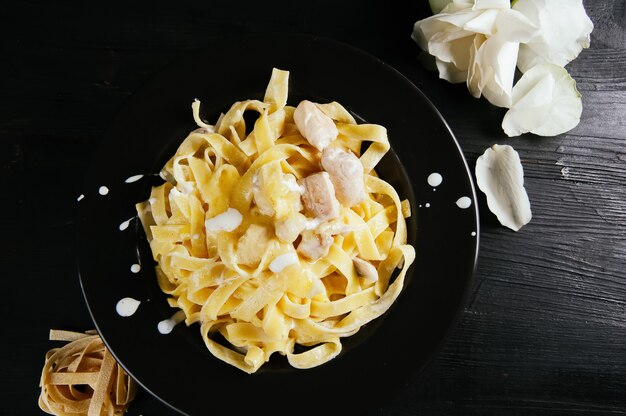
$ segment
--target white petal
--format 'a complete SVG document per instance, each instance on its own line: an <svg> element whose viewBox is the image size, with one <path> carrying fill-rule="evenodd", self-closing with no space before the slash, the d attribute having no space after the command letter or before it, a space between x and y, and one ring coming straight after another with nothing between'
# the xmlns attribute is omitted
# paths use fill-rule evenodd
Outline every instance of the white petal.
<svg viewBox="0 0 626 416"><path fill-rule="evenodd" d="M516 65L517 55L519 43L509 42L497 34L488 38L479 47L475 55L475 62L470 63L470 67L473 65L478 65L477 71L479 78L478 82L479 86L479 90L486 99L494 105L508 108L511 104L511 95ZM476 80L472 80L470 84L475 84ZM473 93L478 99L477 95Z"/></svg>
<svg viewBox="0 0 626 416"><path fill-rule="evenodd" d="M495 214L501 224L513 230L517 231L529 222L532 217L529 199L524 186L523 168L517 151L508 145L499 145L495 144L484 152L476 161L475 173L478 187L486 194L488 209Z"/></svg>
<svg viewBox="0 0 626 416"><path fill-rule="evenodd" d="M496 23L498 16L499 11L495 9L488 9L478 15L464 24L463 29L471 32L484 34L485 35L490 36L494 34L496 30Z"/></svg>
<svg viewBox="0 0 626 416"><path fill-rule="evenodd" d="M490 9L492 8L496 9L510 9L510 0L475 0L473 10Z"/></svg>
<svg viewBox="0 0 626 416"><path fill-rule="evenodd" d="M521 71L525 72L535 65L541 63L552 63L564 66L579 55L583 48L588 48L590 44L590 35L594 27L592 22L587 15L581 0L517 0L512 8L527 16L540 30L537 36L521 47L517 65Z"/></svg>
<svg viewBox="0 0 626 416"><path fill-rule="evenodd" d="M564 68L553 64L545 64L535 66L524 74L513 89L513 102L509 111L505 114L502 124L502 128L508 136L516 136L528 132L543 136L554 136L569 131L579 123L582 112L582 99L575 82Z"/></svg>
<svg viewBox="0 0 626 416"><path fill-rule="evenodd" d="M440 78L444 79L452 83L461 83L466 81L467 75L467 71L460 70L453 64L444 62L436 58L436 65L439 72Z"/></svg>
<svg viewBox="0 0 626 416"><path fill-rule="evenodd" d="M447 37L439 42L439 36L435 36L428 44L428 52L443 62L451 63L460 70L465 71L469 67L470 53L470 46L472 45L473 37L470 33L460 30L452 32L460 37L456 38ZM441 34L444 35L451 32L447 31Z"/></svg>
<svg viewBox="0 0 626 416"><path fill-rule="evenodd" d="M477 61L476 56L482 44L486 41L486 37L480 34L475 36L472 46L470 49L470 65L468 69L467 80L467 86L470 94L476 98L480 98L482 94L482 90L484 86L483 79L482 68L479 61Z"/></svg>
<svg viewBox="0 0 626 416"><path fill-rule="evenodd" d="M496 24L498 34L506 39L510 42L527 42L537 35L538 27L527 17L523 14L515 10L503 10L498 13Z"/></svg>
<svg viewBox="0 0 626 416"><path fill-rule="evenodd" d="M452 1L450 0L429 0L429 4L432 12L435 14L440 13L444 7L445 7Z"/></svg>

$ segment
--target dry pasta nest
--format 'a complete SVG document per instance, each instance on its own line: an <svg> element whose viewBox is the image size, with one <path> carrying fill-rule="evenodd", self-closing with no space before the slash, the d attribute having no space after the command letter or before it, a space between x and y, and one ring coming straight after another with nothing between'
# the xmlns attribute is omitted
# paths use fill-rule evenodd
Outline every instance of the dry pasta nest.
<svg viewBox="0 0 626 416"><path fill-rule="evenodd" d="M94 330L83 333L59 330L50 330L50 340L68 342L64 346L47 351L40 381L41 392L39 398L39 406L45 413L56 415L69 415L108 416L124 414L136 394L137 389L134 380L126 374L105 346L99 335Z"/></svg>

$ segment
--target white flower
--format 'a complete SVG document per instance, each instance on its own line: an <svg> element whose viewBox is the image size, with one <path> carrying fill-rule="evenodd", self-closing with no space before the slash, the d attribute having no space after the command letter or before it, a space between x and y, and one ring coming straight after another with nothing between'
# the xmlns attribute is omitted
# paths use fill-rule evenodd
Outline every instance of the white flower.
<svg viewBox="0 0 626 416"><path fill-rule="evenodd" d="M518 67L523 73L538 64L545 63L552 63L560 66L564 66L577 57L583 48L588 48L590 44L590 35L594 27L585 11L582 0L517 0L512 8L522 13L540 29L534 37L519 48Z"/></svg>
<svg viewBox="0 0 626 416"><path fill-rule="evenodd" d="M513 230L517 231L531 220L532 216L531 208L528 196L524 186L524 177L523 168L518 153L509 145L499 145L495 144L489 148L477 159L475 169L477 185L486 196L488 208L495 214L501 224Z"/></svg>
<svg viewBox="0 0 626 416"><path fill-rule="evenodd" d="M521 13L511 9L509 0L452 0L440 13L416 22L414 26L412 37L421 48L435 57L440 77L454 83L466 82L470 93L478 99L483 94L492 104L503 107L510 106L514 75L517 62L519 43L529 41L536 33L537 29L532 22Z"/></svg>
<svg viewBox="0 0 626 416"><path fill-rule="evenodd" d="M429 3L431 11L435 14L439 13L446 5L452 1L453 0L429 0Z"/></svg>
<svg viewBox="0 0 626 416"><path fill-rule="evenodd" d="M581 94L577 91L575 82L564 68L554 64L543 64L531 67L515 85L512 92L512 106L505 115L502 124L502 128L508 136L516 136L528 132L543 136L554 136L565 132L573 128L579 123L582 110Z"/></svg>

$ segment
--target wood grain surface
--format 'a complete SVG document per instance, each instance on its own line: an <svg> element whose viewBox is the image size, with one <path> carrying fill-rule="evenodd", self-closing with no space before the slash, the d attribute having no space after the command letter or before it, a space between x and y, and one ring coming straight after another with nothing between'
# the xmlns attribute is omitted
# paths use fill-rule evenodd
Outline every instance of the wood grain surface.
<svg viewBox="0 0 626 416"><path fill-rule="evenodd" d="M81 294L76 268L75 207L84 177L106 127L127 98L165 64L223 35L275 31L309 33L334 38L371 52L403 73L429 97L448 121L472 167L480 154L494 143L512 145L520 154L533 213L532 221L517 233L501 226L488 210L484 198L480 201L482 233L476 283L461 319L441 353L423 375L369 415L626 415L626 2L622 0L585 0L586 9L595 26L590 47L567 66L583 96L583 114L579 125L564 135L545 138L529 135L508 139L499 127L505 111L470 96L464 85L450 85L418 64L419 49L410 38L413 22L430 14L425 1L332 1L218 2L214 1L89 2L23 0L4 2L0 16L0 259L3 299L0 303L6 329L1 343L1 414L38 416L38 383L45 352L54 345L47 339L49 328L84 330L93 327ZM128 415L168 415L170 411L146 393L140 392Z"/></svg>

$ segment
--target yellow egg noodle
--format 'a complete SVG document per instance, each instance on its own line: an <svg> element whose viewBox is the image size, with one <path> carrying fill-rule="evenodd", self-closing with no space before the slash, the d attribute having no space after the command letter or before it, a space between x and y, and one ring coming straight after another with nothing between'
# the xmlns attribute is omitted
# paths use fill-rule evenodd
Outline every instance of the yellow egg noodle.
<svg viewBox="0 0 626 416"><path fill-rule="evenodd" d="M40 381L41 390L38 404L42 410L51 415L80 416L119 416L124 414L137 392L135 381L126 374L106 348L102 340L94 330L83 333L60 330L50 330L50 340L68 342L64 346L47 351Z"/></svg>
<svg viewBox="0 0 626 416"><path fill-rule="evenodd" d="M166 183L152 188L150 198L135 205L154 255L159 286L168 296L169 305L185 312L187 326L199 322L204 343L214 356L248 373L254 373L276 352L287 357L291 366L302 369L318 366L336 357L342 349L341 338L353 335L363 326L388 310L403 288L405 275L415 256L414 248L407 243L406 217L411 214L408 200L401 201L394 188L376 175L374 168L390 147L385 127L374 124L358 124L348 111L337 102L317 103L299 116L300 109L287 105L289 72L274 68L262 102L254 99L237 102L211 126L200 119L197 99L192 105L194 118L199 127L188 135L161 171ZM362 180L363 198L351 206L336 203L340 188L347 192ZM316 142L311 138L321 132L301 133L298 126L333 121L323 128L336 130L331 137ZM359 163L357 171L342 172L336 154L349 162L353 159ZM245 111L259 113L252 129L246 126ZM335 149L337 153L325 161L320 147ZM321 166L325 163L340 169L331 176Z"/></svg>

